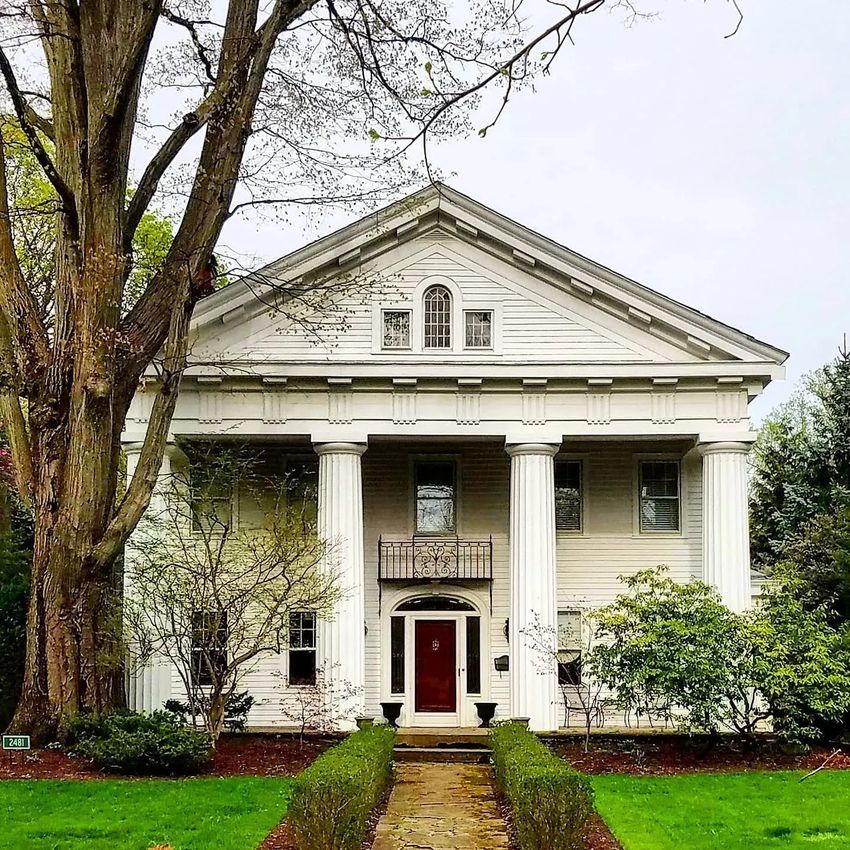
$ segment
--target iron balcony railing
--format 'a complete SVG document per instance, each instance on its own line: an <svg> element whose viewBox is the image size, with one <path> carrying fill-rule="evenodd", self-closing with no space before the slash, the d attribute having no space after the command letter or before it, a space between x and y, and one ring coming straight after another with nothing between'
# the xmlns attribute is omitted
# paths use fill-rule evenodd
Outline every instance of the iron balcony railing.
<svg viewBox="0 0 850 850"><path fill-rule="evenodd" d="M437 537L416 536L405 540L389 540L379 539L378 554L378 576L380 581L420 581L465 580L492 581L492 538L485 540L468 540L455 537Z"/></svg>

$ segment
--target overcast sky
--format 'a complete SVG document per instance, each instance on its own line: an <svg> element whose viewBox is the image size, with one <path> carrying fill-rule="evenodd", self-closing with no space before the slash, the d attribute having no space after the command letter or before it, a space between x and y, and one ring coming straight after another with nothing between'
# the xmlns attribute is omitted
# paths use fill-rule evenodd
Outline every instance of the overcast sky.
<svg viewBox="0 0 850 850"><path fill-rule="evenodd" d="M740 0L746 18L736 37L724 39L736 21L733 8L723 0L647 0L663 11L658 19L626 29L620 16L603 12L586 18L576 30L576 46L564 53L548 78L514 100L498 125L484 138L461 139L434 149L433 158L451 185L524 224L659 291L791 352L786 382L773 384L752 408L757 419L786 397L800 376L833 356L850 322L850 0ZM255 217L232 225L223 238L266 262L344 223L345 218L328 215L323 222L281 234L279 226Z"/></svg>

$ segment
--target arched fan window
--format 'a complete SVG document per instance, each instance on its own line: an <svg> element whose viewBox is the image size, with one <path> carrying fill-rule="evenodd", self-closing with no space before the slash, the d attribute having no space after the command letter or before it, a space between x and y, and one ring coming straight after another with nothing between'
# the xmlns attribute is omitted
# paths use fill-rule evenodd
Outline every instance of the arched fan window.
<svg viewBox="0 0 850 850"><path fill-rule="evenodd" d="M424 348L451 348L451 320L452 312L451 295L448 289L442 285L436 285L429 288L424 295Z"/></svg>

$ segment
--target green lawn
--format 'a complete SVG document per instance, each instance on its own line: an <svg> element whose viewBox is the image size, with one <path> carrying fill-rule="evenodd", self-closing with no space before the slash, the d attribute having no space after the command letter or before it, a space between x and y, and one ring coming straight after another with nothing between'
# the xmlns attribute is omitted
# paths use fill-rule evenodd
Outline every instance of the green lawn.
<svg viewBox="0 0 850 850"><path fill-rule="evenodd" d="M850 772L823 771L801 784L798 772L760 772L725 774L693 774L664 777L597 776L592 779L597 798L597 808L626 850L751 850L818 848L828 850L850 847Z"/></svg>
<svg viewBox="0 0 850 850"><path fill-rule="evenodd" d="M144 850L156 844L169 844L176 850L254 850L280 819L287 807L292 780L284 778L239 777L223 779L152 780L28 781L9 780L0 782L0 848L19 850Z"/></svg>

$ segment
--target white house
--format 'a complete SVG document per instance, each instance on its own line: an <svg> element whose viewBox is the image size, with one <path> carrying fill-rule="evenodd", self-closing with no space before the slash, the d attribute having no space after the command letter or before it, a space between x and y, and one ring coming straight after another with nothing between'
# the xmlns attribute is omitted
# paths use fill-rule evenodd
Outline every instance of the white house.
<svg viewBox="0 0 850 850"><path fill-rule="evenodd" d="M402 726L468 726L478 724L475 702L495 702L497 716L527 716L538 731L557 728L556 674L541 671L526 635L536 620L549 627L571 624L582 607L609 603L621 587L617 576L664 563L681 580L702 576L736 611L747 606L751 595L747 521L746 457L753 440L747 404L782 374L786 353L641 285L526 228L444 185L436 184L328 236L215 293L195 310L193 364L184 379L170 434L176 443L198 437L246 440L272 449L282 461L312 464L318 477L318 513L321 532L337 542L345 592L332 621L314 623L307 611L298 626L301 649L268 656L249 675L244 686L257 698L249 726L283 726L273 673L328 668L363 691L358 713L381 715L381 702L400 702ZM136 708L156 708L180 686L173 670L160 661L133 677L130 700ZM150 394L138 395L123 435L130 469L146 430ZM321 307L297 307L298 295L313 288L328 294ZM286 304L288 319L269 307L275 301ZM179 451L167 453L163 473ZM308 325L292 319L301 308Z"/></svg>

